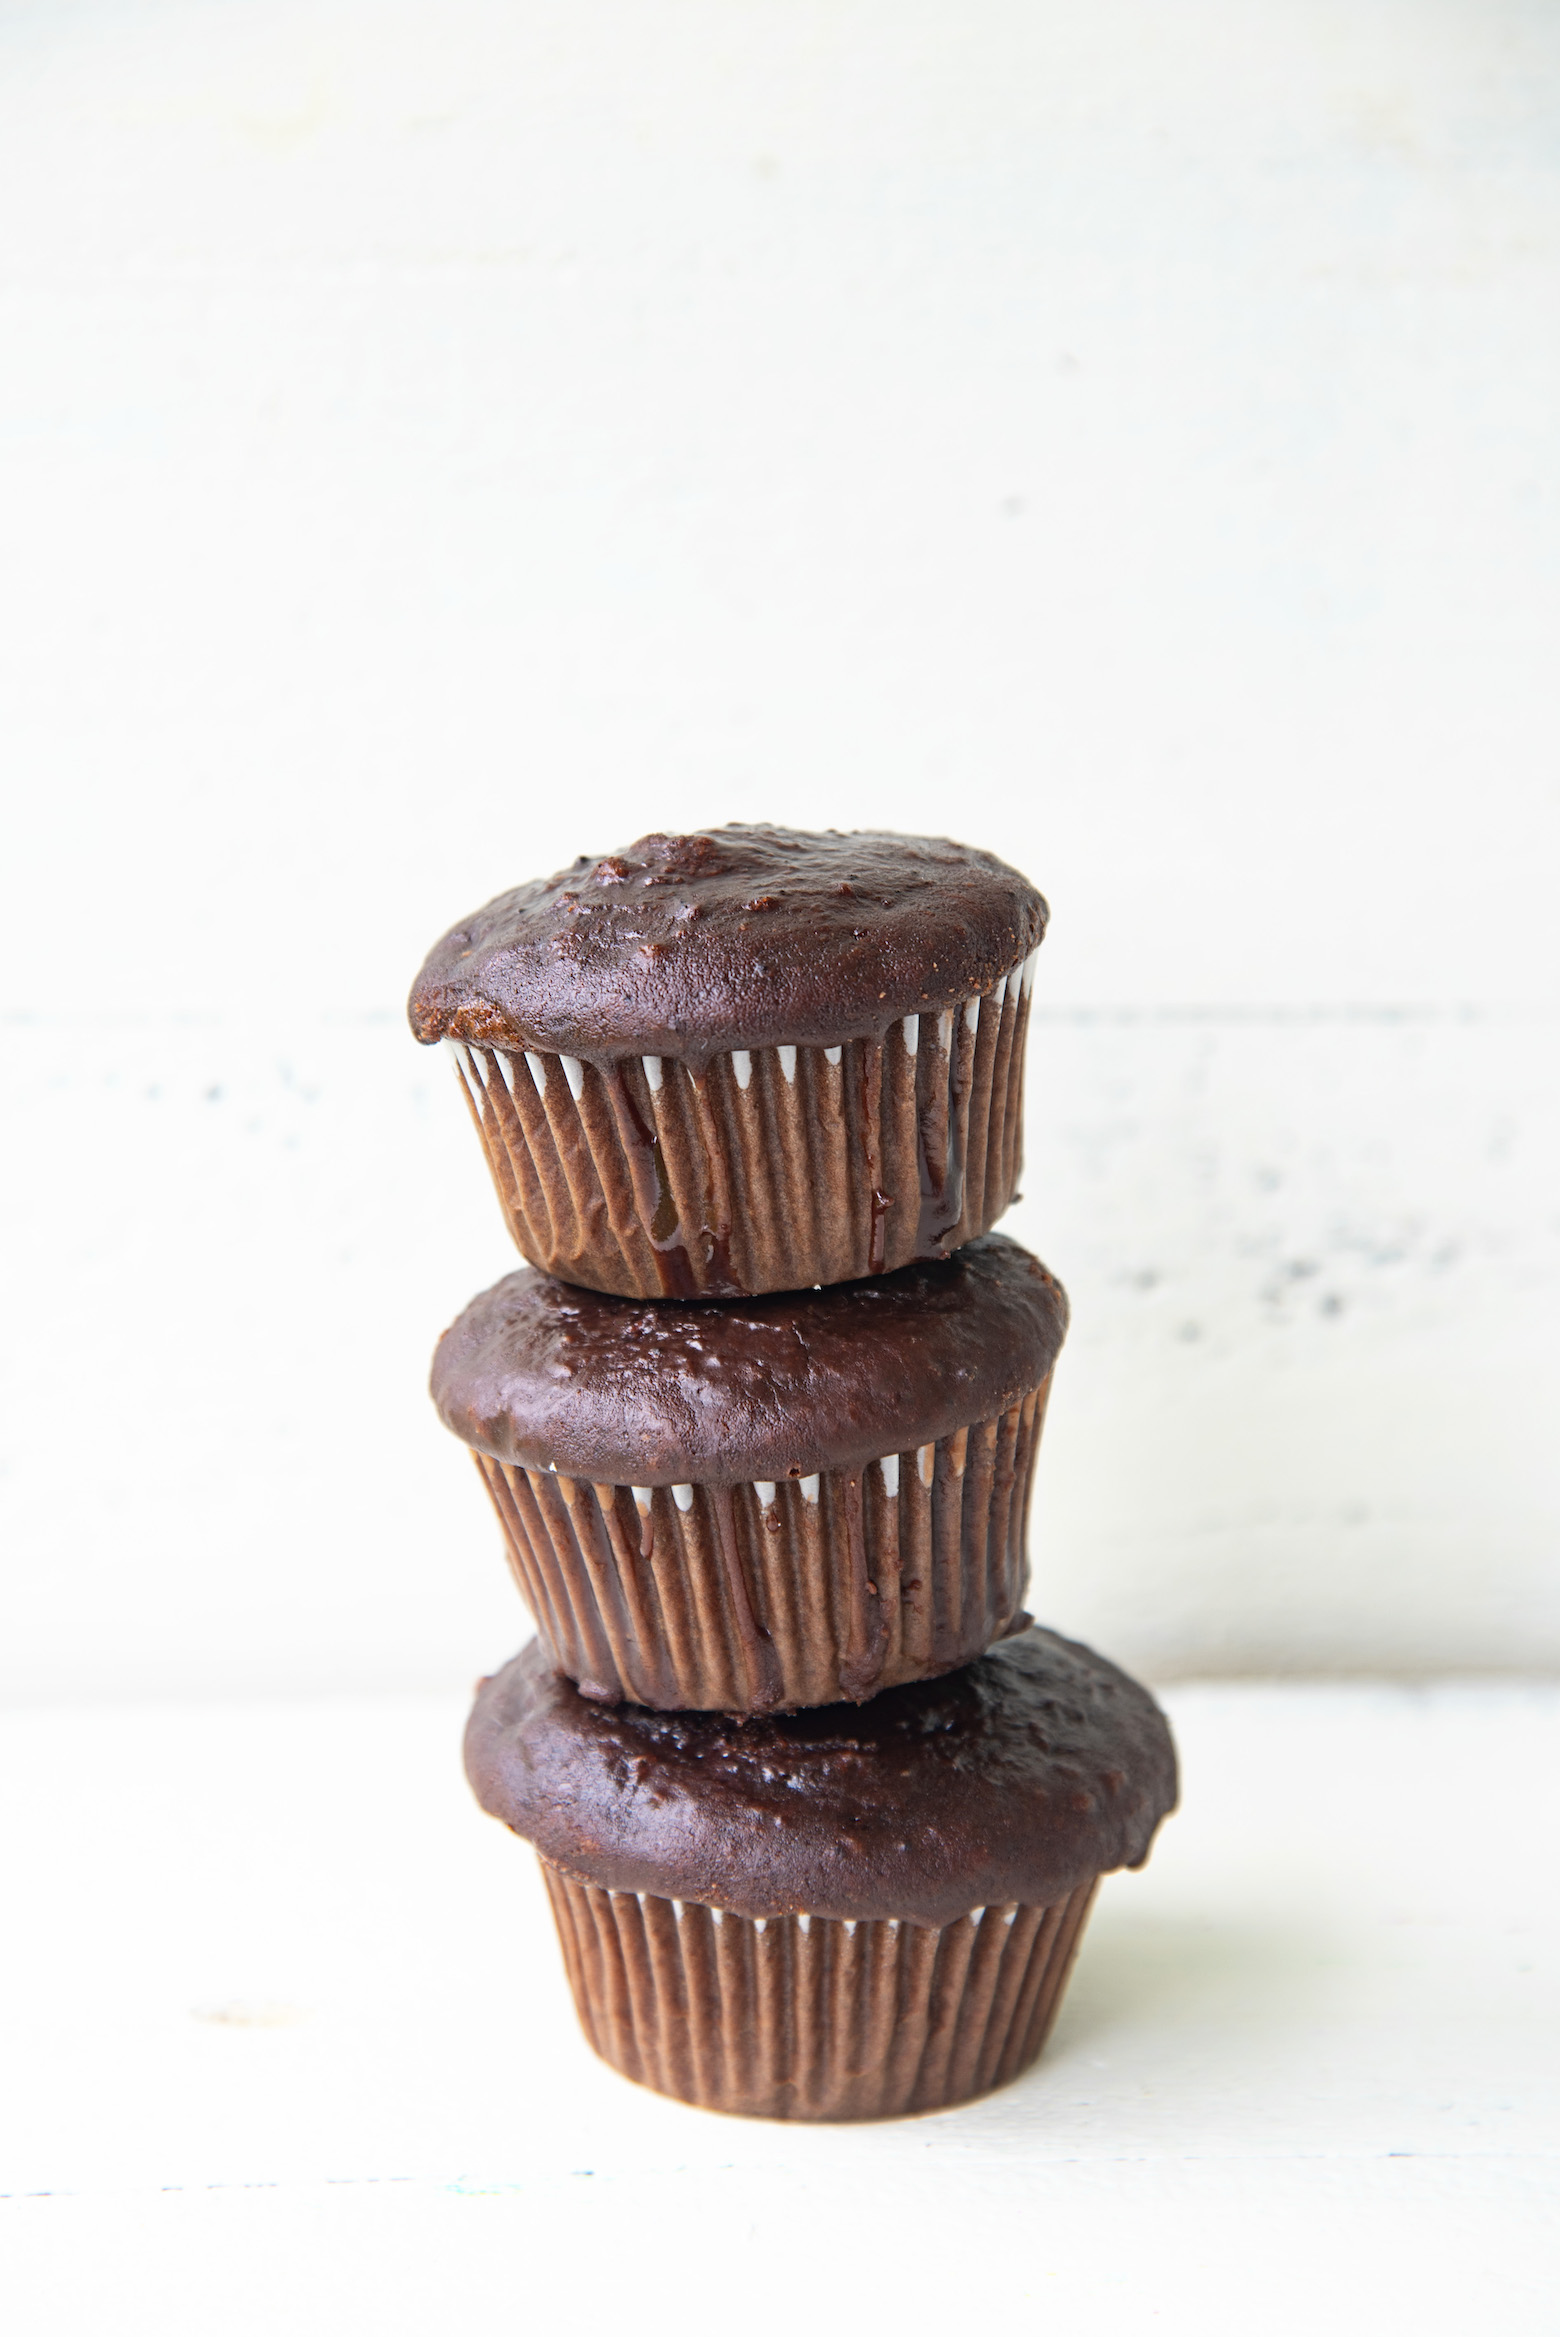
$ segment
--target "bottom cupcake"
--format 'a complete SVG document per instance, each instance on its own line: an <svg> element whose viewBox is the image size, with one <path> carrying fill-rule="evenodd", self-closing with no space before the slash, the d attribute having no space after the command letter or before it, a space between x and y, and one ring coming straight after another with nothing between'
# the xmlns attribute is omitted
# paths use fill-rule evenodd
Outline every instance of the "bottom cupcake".
<svg viewBox="0 0 1560 2337"><path fill-rule="evenodd" d="M626 2076L689 2102L723 2111L784 2118L863 2119L948 2107L1010 2081L1035 2059L1055 2016L1099 1876L1141 1863L1176 1794L1175 1754L1164 1719L1145 1690L1089 1649L1033 1628L950 1676L889 1690L865 1706L832 1706L756 1721L592 1703L550 1668L536 1643L480 1688L465 1742L468 1773L481 1805L538 1847L582 2024L595 2050Z"/></svg>

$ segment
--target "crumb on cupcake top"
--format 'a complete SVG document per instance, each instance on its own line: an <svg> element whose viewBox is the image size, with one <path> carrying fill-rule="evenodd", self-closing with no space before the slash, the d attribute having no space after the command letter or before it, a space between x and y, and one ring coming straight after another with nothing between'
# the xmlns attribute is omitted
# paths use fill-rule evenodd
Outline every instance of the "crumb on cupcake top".
<svg viewBox="0 0 1560 2337"><path fill-rule="evenodd" d="M584 855L566 870L499 895L440 939L416 980L407 1009L415 1037L605 1061L642 1053L699 1063L718 1053L783 1045L831 1045L883 1031L901 1016L942 1012L989 990L1039 947L1049 915L1043 898L1027 880L992 854L947 840L874 832L808 832L737 823L688 835L651 834L598 861Z"/></svg>

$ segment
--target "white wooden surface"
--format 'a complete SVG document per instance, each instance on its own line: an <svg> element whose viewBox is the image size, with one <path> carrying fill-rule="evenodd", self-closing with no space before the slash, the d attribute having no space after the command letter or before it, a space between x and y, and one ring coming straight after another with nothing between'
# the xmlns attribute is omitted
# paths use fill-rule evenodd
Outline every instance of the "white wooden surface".
<svg viewBox="0 0 1560 2337"><path fill-rule="evenodd" d="M1032 2076L980 2106L894 2126L799 2130L721 2119L657 2100L603 2070L577 2036L531 1854L474 1809L456 1766L461 1701L434 1698L34 1711L5 1721L1 1765L8 1906L0 2159L0 2313L20 2337L271 2337L271 2332L436 2337L456 2328L686 2329L691 2317L754 2329L965 2326L991 2311L1012 2324L1225 2337L1560 2330L1560 1863L1553 1781L1560 1758L1560 1690L1223 1685L1172 1692L1186 1794L1145 1872L1106 1885L1053 2045Z"/></svg>

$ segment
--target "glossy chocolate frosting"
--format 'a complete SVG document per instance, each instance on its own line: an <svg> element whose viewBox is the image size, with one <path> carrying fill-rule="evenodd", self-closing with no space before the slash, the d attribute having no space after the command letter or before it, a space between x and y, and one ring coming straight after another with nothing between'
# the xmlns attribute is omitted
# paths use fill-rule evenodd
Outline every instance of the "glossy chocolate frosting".
<svg viewBox="0 0 1560 2337"><path fill-rule="evenodd" d="M551 1669L536 1642L480 1688L466 1734L466 1769L479 1802L559 1866L597 1886L707 1904L755 1918L804 1913L849 1920L900 1919L937 1927L986 1904L1052 1905L1095 1874L1144 1862L1156 1827L1176 1802L1176 1760L1166 1721L1144 1688L1086 1647L1035 1627L938 1680L890 1689L863 1706L837 1705L757 1720L591 1703Z"/></svg>
<svg viewBox="0 0 1560 2337"><path fill-rule="evenodd" d="M408 1014L415 1037L605 1060L645 1053L698 1063L717 1053L782 1045L830 1045L883 1030L901 1015L940 1012L988 990L1040 944L1049 912L1033 885L993 855L943 839L733 824L690 835L651 834L599 862L582 856L571 868L500 895L443 937L430 954L412 990Z"/></svg>
<svg viewBox="0 0 1560 2337"><path fill-rule="evenodd" d="M430 1390L445 1425L464 1441L506 1463L612 1484L737 1483L801 1477L911 1450L1006 1411L1044 1381L1065 1336L1068 1303L1060 1286L1040 1263L1008 1237L988 1233L945 1260L822 1290L719 1302L636 1301L583 1290L527 1268L513 1273L474 1300L444 1335L435 1353Z"/></svg>

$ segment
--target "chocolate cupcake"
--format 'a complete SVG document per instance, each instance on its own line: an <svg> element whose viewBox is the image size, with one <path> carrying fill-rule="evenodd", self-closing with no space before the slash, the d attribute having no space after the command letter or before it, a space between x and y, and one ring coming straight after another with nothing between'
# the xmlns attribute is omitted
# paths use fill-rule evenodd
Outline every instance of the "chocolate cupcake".
<svg viewBox="0 0 1560 2337"><path fill-rule="evenodd" d="M431 1389L444 1424L471 1446L503 1529L508 1557L552 1659L591 1698L743 1714L868 1698L897 1683L950 1671L1025 1622L1027 1504L1050 1381L1068 1319L1064 1292L1040 1263L1004 1235L985 1235L945 1262L820 1291L714 1304L636 1303L580 1290L526 1269L510 1275L468 1306L437 1347Z"/></svg>
<svg viewBox="0 0 1560 2337"><path fill-rule="evenodd" d="M429 956L409 999L410 1024L421 1043L448 1042L515 1242L530 1262L577 1284L639 1298L739 1295L841 1282L947 1254L992 1224L1013 1199L1020 1162L1023 1051L1034 962L1048 914L1039 892L994 856L946 840L732 825L707 834L646 836L622 852L501 895L444 937Z"/></svg>
<svg viewBox="0 0 1560 2337"><path fill-rule="evenodd" d="M595 2051L628 2077L699 2106L772 2118L863 2119L946 2107L1010 2081L1035 2059L1051 2026L1099 1876L1141 1863L1176 1796L1175 1754L1164 1719L1145 1690L1089 1649L1033 1628L946 1679L893 1689L863 1708L836 1707L750 1722L591 1703L551 1669L536 1642L480 1689L466 1736L467 1772L481 1805L538 1848L582 2025Z"/></svg>

